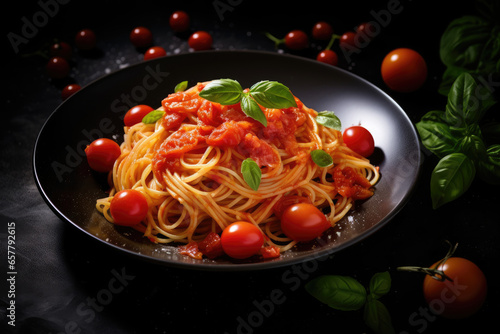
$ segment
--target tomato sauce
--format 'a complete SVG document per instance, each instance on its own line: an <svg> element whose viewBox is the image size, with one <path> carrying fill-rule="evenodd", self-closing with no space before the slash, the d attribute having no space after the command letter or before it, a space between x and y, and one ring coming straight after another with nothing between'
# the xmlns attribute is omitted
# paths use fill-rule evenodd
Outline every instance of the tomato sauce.
<svg viewBox="0 0 500 334"><path fill-rule="evenodd" d="M162 102L165 114L162 120L163 127L167 130L173 131L170 136L165 139L155 154L153 160L153 171L158 176L167 169L174 172L180 168L179 158L185 153L198 149L204 145L208 145L224 149L232 148L244 156L252 158L260 166L275 166L281 161L278 153L271 145L284 149L290 154L294 155L298 154L299 150L295 135L296 129L306 121L306 116L302 109L303 104L296 97L297 107L282 109L262 109L268 121L267 128L252 118L245 115L239 103L232 105L222 105L208 101L198 96L197 91L192 91L173 93L166 97ZM182 125L189 116L197 118L197 125ZM203 90L203 84L198 84L198 91Z"/></svg>
<svg viewBox="0 0 500 334"><path fill-rule="evenodd" d="M364 176L360 175L351 167L343 167L339 165L333 169L333 173L334 183L337 189L338 193L345 197L349 197L355 200L360 200L368 198L373 195L373 190L370 183Z"/></svg>

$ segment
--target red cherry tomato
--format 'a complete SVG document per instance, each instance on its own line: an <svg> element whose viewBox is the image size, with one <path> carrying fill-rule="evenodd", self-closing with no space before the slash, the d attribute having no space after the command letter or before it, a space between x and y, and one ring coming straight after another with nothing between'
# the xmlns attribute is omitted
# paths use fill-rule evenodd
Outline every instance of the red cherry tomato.
<svg viewBox="0 0 500 334"><path fill-rule="evenodd" d="M325 214L312 204L308 203L300 203L289 206L284 212L281 217L281 227L284 234L291 239L298 241L309 241L321 236L322 233L332 226L331 225L326 218Z"/></svg>
<svg viewBox="0 0 500 334"><path fill-rule="evenodd" d="M151 45L153 41L153 37L152 33L148 28L140 26L141 27L137 27L132 30L129 36L131 42L134 46L139 48L146 47L150 46Z"/></svg>
<svg viewBox="0 0 500 334"><path fill-rule="evenodd" d="M56 56L64 58L68 60L71 58L72 53L72 49L70 45L68 43L64 42L59 42L52 44L49 50L50 55L52 56Z"/></svg>
<svg viewBox="0 0 500 334"><path fill-rule="evenodd" d="M405 48L398 48L388 53L382 61L381 72L383 80L390 89L399 92L411 92L415 91L423 85L427 77L427 66L425 61L419 53L411 49Z"/></svg>
<svg viewBox="0 0 500 334"><path fill-rule="evenodd" d="M292 30L285 36L284 40L285 44L289 49L296 50L301 50L307 48L309 43L308 37L307 35L304 31L300 30Z"/></svg>
<svg viewBox="0 0 500 334"><path fill-rule="evenodd" d="M116 160L121 154L121 150L118 144L114 141L110 139L105 138L101 138L92 142L85 150L86 155L89 166L94 170L98 172L107 172L111 171Z"/></svg>
<svg viewBox="0 0 500 334"><path fill-rule="evenodd" d="M89 50L93 49L96 45L96 36L93 30L89 29L83 29L79 31L78 32L75 37L75 44L78 49L83 50Z"/></svg>
<svg viewBox="0 0 500 334"><path fill-rule="evenodd" d="M61 93L61 96L63 100L67 100L66 99L77 91L81 89L81 86L77 84L67 84L63 89Z"/></svg>
<svg viewBox="0 0 500 334"><path fill-rule="evenodd" d="M329 40L333 34L333 30L332 26L328 23L323 21L319 21L321 22L318 22L313 26L312 33L313 38L319 40Z"/></svg>
<svg viewBox="0 0 500 334"><path fill-rule="evenodd" d="M134 125L135 124L142 122L142 119L149 113L154 110L153 108L147 105L138 105L129 109L125 115L124 120L124 124L129 127Z"/></svg>
<svg viewBox="0 0 500 334"><path fill-rule="evenodd" d="M317 56L317 61L321 62L335 66L338 64L338 57L336 52L331 50L322 50Z"/></svg>
<svg viewBox="0 0 500 334"><path fill-rule="evenodd" d="M446 276L454 281L445 280L441 281L437 280L428 275L424 278L423 289L425 299L434 312L446 318L465 318L477 312L481 307L486 299L487 291L487 282L484 274L478 266L469 260L458 257L450 257L436 269L442 270ZM433 268L438 264L436 263L430 268Z"/></svg>
<svg viewBox="0 0 500 334"><path fill-rule="evenodd" d="M224 252L232 258L241 259L247 258L258 253L262 247L264 242L264 237L262 231L256 226L248 222L238 221L231 224L224 229L221 235L221 242Z"/></svg>
<svg viewBox="0 0 500 334"><path fill-rule="evenodd" d="M110 203L110 213L113 218L115 225L132 226L141 222L146 216L148 212L148 203L146 197L139 191L132 189L126 189L116 193Z"/></svg>
<svg viewBox="0 0 500 334"><path fill-rule="evenodd" d="M207 50L212 48L212 45L213 41L212 37L208 32L204 31L198 31L196 32L195 32L189 37L188 42L189 47L196 51Z"/></svg>
<svg viewBox="0 0 500 334"><path fill-rule="evenodd" d="M365 157L369 157L373 154L375 145L373 137L369 131L365 128L361 126L352 126L344 130L343 135L343 140L346 145L355 152Z"/></svg>
<svg viewBox="0 0 500 334"><path fill-rule="evenodd" d="M169 24L171 28L174 32L183 32L188 30L190 25L190 18L188 14L184 11L178 10L180 11L177 11L173 12L169 18Z"/></svg>
<svg viewBox="0 0 500 334"><path fill-rule="evenodd" d="M150 48L144 53L144 60L148 60L165 56L167 55L167 53L165 49L159 46L154 46Z"/></svg>
<svg viewBox="0 0 500 334"><path fill-rule="evenodd" d="M70 68L68 61L64 58L57 56L50 58L46 65L46 70L48 75L52 78L57 79L61 79L65 77L69 74Z"/></svg>
<svg viewBox="0 0 500 334"><path fill-rule="evenodd" d="M355 33L351 31L347 31L349 32L345 32L340 38L340 45L346 47L355 47L355 41L356 33Z"/></svg>

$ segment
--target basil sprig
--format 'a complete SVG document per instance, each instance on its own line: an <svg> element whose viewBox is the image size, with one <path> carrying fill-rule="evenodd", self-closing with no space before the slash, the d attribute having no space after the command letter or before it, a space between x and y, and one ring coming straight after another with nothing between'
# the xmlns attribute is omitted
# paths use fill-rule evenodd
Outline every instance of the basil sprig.
<svg viewBox="0 0 500 334"><path fill-rule="evenodd" d="M198 95L204 99L224 105L229 105L241 102L241 108L246 115L258 121L265 126L267 126L267 120L262 110L259 105L266 108L277 108L279 109L293 107L297 107L294 97L288 88L279 82L273 81L261 81L255 84L246 93L238 81L231 79L219 79L209 82Z"/></svg>
<svg viewBox="0 0 500 334"><path fill-rule="evenodd" d="M162 118L165 113L164 111L157 109L158 110L154 110L145 115L142 120L142 123L147 124L152 124L154 123L161 118Z"/></svg>
<svg viewBox="0 0 500 334"><path fill-rule="evenodd" d="M253 159L249 158L246 158L242 163L241 168L241 172L246 183L255 191L257 191L259 187L261 180L261 170L257 164Z"/></svg>
<svg viewBox="0 0 500 334"><path fill-rule="evenodd" d="M329 128L335 129L336 130L341 131L341 122L339 118L331 111L322 111L320 112L319 112L315 119L317 123Z"/></svg>
<svg viewBox="0 0 500 334"><path fill-rule="evenodd" d="M311 151L311 157L314 163L320 167L327 167L333 164L333 159L328 153L323 150L319 149Z"/></svg>
<svg viewBox="0 0 500 334"><path fill-rule="evenodd" d="M470 73L464 72L454 82L449 92L447 104L444 111L431 111L424 115L416 125L422 144L431 152L441 159L435 167L431 176L431 196L433 208L437 208L456 199L466 192L477 174L486 182L495 185L500 185L500 144L486 145L490 140L483 134L481 120L486 112L495 102L491 90L478 84ZM489 126L493 131L488 135L494 138L500 136L500 126L496 122L497 126Z"/></svg>
<svg viewBox="0 0 500 334"><path fill-rule="evenodd" d="M390 291L391 285L391 278L388 272L375 273L370 280L368 290L354 278L348 276L332 275L322 275L312 280L305 285L306 291L316 299L332 308L343 311L354 311L363 308L363 319L366 325L372 329L375 333L394 333L395 331L392 325L391 318L389 312L385 306L379 299Z"/></svg>

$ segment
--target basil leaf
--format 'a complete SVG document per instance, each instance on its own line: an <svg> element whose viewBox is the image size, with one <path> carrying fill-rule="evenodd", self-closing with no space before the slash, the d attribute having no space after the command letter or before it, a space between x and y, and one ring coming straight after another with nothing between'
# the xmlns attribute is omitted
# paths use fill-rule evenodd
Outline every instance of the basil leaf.
<svg viewBox="0 0 500 334"><path fill-rule="evenodd" d="M242 97L243 91L241 85L237 81L230 79L220 79L209 82L199 94L199 96L209 101L218 103L224 105L229 105L239 103Z"/></svg>
<svg viewBox="0 0 500 334"><path fill-rule="evenodd" d="M180 92L186 90L188 83L188 81L183 81L179 83L175 86L174 91L175 93Z"/></svg>
<svg viewBox="0 0 500 334"><path fill-rule="evenodd" d="M391 287L391 277L388 271L384 272L374 274L372 277L369 284L369 292L371 296L375 299L377 299L381 297L389 292Z"/></svg>
<svg viewBox="0 0 500 334"><path fill-rule="evenodd" d="M439 161L432 173L430 185L431 196L433 208L435 209L461 196L470 186L475 176L476 170L473 161L463 153L453 153L446 156Z"/></svg>
<svg viewBox="0 0 500 334"><path fill-rule="evenodd" d="M383 303L376 299L372 298L369 296L366 303L364 307L364 311L363 317L365 324L377 334L390 334L395 333L395 329L394 329L389 311Z"/></svg>
<svg viewBox="0 0 500 334"><path fill-rule="evenodd" d="M322 112L318 112L318 114L315 119L317 123L322 125L336 130L341 131L341 122L339 118L333 113L335 112L327 111L320 111Z"/></svg>
<svg viewBox="0 0 500 334"><path fill-rule="evenodd" d="M362 307L366 300L366 290L358 281L353 278L347 276L331 275L324 275L316 278L307 283L305 286L306 291L321 302L335 309L344 311L357 310Z"/></svg>
<svg viewBox="0 0 500 334"><path fill-rule="evenodd" d="M417 123L415 125L420 137L422 143L427 149L440 158L452 153L455 152L455 147L458 145L459 139L455 137L448 124L444 120L444 111L430 111L423 116L421 120Z"/></svg>
<svg viewBox="0 0 500 334"><path fill-rule="evenodd" d="M145 124L150 124L154 123L161 118L162 118L165 113L163 110L153 110L143 117L142 122Z"/></svg>
<svg viewBox="0 0 500 334"><path fill-rule="evenodd" d="M241 100L241 107L244 113L248 116L256 120L265 126L267 126L267 120L261 108L257 103L249 94L245 93L244 93Z"/></svg>
<svg viewBox="0 0 500 334"><path fill-rule="evenodd" d="M250 158L248 158L242 162L241 168L241 172L246 183L255 191L257 191L259 187L261 180L261 170L255 161Z"/></svg>
<svg viewBox="0 0 500 334"><path fill-rule="evenodd" d="M460 143L460 151L469 157L472 161L477 162L484 159L486 155L486 148L483 141L481 137L477 135L467 135L463 137Z"/></svg>
<svg viewBox="0 0 500 334"><path fill-rule="evenodd" d="M320 167L327 167L333 164L333 159L329 154L324 151L320 149L316 150L311 151L311 157L314 163Z"/></svg>
<svg viewBox="0 0 500 334"><path fill-rule="evenodd" d="M252 86L249 91L250 95L255 99L257 103L266 108L274 108L279 109L293 107L297 106L295 99L289 88L278 82L274 81L260 81Z"/></svg>
<svg viewBox="0 0 500 334"><path fill-rule="evenodd" d="M489 184L496 185L500 185L500 144L496 144L488 147L485 159L479 161L478 168L478 173L479 177Z"/></svg>

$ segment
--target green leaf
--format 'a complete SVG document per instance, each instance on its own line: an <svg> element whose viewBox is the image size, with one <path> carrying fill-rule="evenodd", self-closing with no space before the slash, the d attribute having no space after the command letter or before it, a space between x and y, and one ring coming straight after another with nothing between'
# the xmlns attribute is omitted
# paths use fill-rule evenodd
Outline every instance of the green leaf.
<svg viewBox="0 0 500 334"><path fill-rule="evenodd" d="M378 300L374 299L369 296L366 303L364 307L364 312L363 317L365 324L377 334L390 334L395 333L390 314L388 310L384 304Z"/></svg>
<svg viewBox="0 0 500 334"><path fill-rule="evenodd" d="M241 86L237 81L230 79L220 79L209 82L199 94L199 96L207 100L224 105L229 105L238 103L241 99L243 94L243 90Z"/></svg>
<svg viewBox="0 0 500 334"><path fill-rule="evenodd" d="M142 122L145 124L150 124L154 123L161 118L162 118L165 113L163 110L153 110L143 117Z"/></svg>
<svg viewBox="0 0 500 334"><path fill-rule="evenodd" d="M375 299L377 299L381 297L389 292L391 287L391 277L388 271L385 272L377 273L373 275L370 281L369 286L369 292L371 296Z"/></svg>
<svg viewBox="0 0 500 334"><path fill-rule="evenodd" d="M316 122L326 127L341 131L341 122L339 118L331 111L320 111L316 117Z"/></svg>
<svg viewBox="0 0 500 334"><path fill-rule="evenodd" d="M327 167L333 164L333 158L326 152L320 149L316 150L311 151L311 157L314 163L320 167Z"/></svg>
<svg viewBox="0 0 500 334"><path fill-rule="evenodd" d="M466 192L475 177L476 170L473 161L463 153L453 153L446 156L439 161L432 173L430 186L433 208L437 208L456 199Z"/></svg>
<svg viewBox="0 0 500 334"><path fill-rule="evenodd" d="M477 162L484 159L486 155L486 148L482 139L480 136L471 134L472 135L467 135L463 137L460 143L460 152L468 156L473 162Z"/></svg>
<svg viewBox="0 0 500 334"><path fill-rule="evenodd" d="M293 107L297 106L295 99L289 88L278 82L274 81L260 81L252 86L249 91L250 95L255 99L257 103L266 108L274 108L279 109Z"/></svg>
<svg viewBox="0 0 500 334"><path fill-rule="evenodd" d="M478 168L478 174L481 179L490 184L496 185L500 185L500 144L495 144L488 147L485 159L479 161Z"/></svg>
<svg viewBox="0 0 500 334"><path fill-rule="evenodd" d="M366 289L355 279L347 276L331 275L324 275L316 278L307 283L305 287L306 291L321 302L335 309L345 311L358 310L363 306L366 300Z"/></svg>
<svg viewBox="0 0 500 334"><path fill-rule="evenodd" d="M257 164L253 159L249 158L248 158L242 162L241 168L241 172L246 183L255 191L257 191L259 187L261 180L261 170Z"/></svg>
<svg viewBox="0 0 500 334"><path fill-rule="evenodd" d="M454 135L449 126L444 119L444 111L430 111L423 116L420 122L416 123L416 127L422 143L427 149L440 158L441 158L456 151L455 149L459 142L459 138Z"/></svg>
<svg viewBox="0 0 500 334"><path fill-rule="evenodd" d="M175 93L180 92L186 90L186 89L188 85L188 81L183 81L179 83L175 86L174 91Z"/></svg>
<svg viewBox="0 0 500 334"><path fill-rule="evenodd" d="M248 116L256 120L265 126L267 126L267 120L261 108L253 98L248 94L244 93L241 100L241 107L244 113Z"/></svg>

